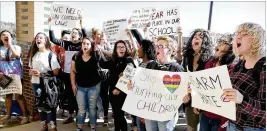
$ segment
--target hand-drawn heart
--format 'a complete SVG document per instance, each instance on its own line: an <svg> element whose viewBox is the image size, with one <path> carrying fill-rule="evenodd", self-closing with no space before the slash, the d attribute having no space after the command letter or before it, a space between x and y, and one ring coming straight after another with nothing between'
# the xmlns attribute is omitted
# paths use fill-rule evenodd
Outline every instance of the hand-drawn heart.
<svg viewBox="0 0 267 131"><path fill-rule="evenodd" d="M169 75L165 75L163 78L163 83L168 90L172 93L178 88L181 82L181 78L180 75L176 74L171 77Z"/></svg>

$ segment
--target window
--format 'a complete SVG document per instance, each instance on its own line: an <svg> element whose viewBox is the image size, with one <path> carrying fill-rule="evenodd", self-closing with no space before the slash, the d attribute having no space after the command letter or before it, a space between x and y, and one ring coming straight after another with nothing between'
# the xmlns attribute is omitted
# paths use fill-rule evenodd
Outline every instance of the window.
<svg viewBox="0 0 267 131"><path fill-rule="evenodd" d="M49 32L49 29L44 29L44 32Z"/></svg>
<svg viewBox="0 0 267 131"><path fill-rule="evenodd" d="M28 9L21 9L22 12L28 12Z"/></svg>
<svg viewBox="0 0 267 131"><path fill-rule="evenodd" d="M23 16L20 18L24 19L28 19L28 16Z"/></svg>
<svg viewBox="0 0 267 131"><path fill-rule="evenodd" d="M22 27L28 27L28 24L22 24Z"/></svg>
<svg viewBox="0 0 267 131"><path fill-rule="evenodd" d="M28 2L26 1L22 1L21 4L24 5L28 5Z"/></svg>
<svg viewBox="0 0 267 131"><path fill-rule="evenodd" d="M44 25L48 25L48 22L44 22Z"/></svg>
<svg viewBox="0 0 267 131"><path fill-rule="evenodd" d="M48 18L51 17L47 14L44 14L45 19L46 18Z"/></svg>
<svg viewBox="0 0 267 131"><path fill-rule="evenodd" d="M28 31L22 31L23 34L28 34Z"/></svg>
<svg viewBox="0 0 267 131"><path fill-rule="evenodd" d="M51 3L53 2L51 1L44 1L44 3L52 4Z"/></svg>
<svg viewBox="0 0 267 131"><path fill-rule="evenodd" d="M52 10L48 7L44 7L44 10L48 11Z"/></svg>

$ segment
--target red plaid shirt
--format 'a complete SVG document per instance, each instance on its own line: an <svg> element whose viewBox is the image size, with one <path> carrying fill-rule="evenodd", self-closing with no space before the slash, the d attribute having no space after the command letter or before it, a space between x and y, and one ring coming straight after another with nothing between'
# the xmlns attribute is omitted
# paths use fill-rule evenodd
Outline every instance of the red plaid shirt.
<svg viewBox="0 0 267 131"><path fill-rule="evenodd" d="M266 68L263 64L267 61L262 59L257 62L263 63L262 64L263 66L259 69L258 73L255 74L255 69L245 69L244 65L244 61L240 62L235 65L233 65L229 66L229 73L234 90L235 89L236 89L244 96L243 101L241 104L237 104L236 119L235 124L240 128L250 127L255 128L265 128L266 124Z"/></svg>

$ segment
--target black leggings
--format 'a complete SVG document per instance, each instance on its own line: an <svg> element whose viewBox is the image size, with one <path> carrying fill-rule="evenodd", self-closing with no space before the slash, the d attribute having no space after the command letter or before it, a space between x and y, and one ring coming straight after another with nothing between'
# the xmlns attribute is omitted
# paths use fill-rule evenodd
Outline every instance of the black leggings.
<svg viewBox="0 0 267 131"><path fill-rule="evenodd" d="M110 96L110 100L112 107L112 108L114 115L114 119L115 131L127 131L127 122L124 116L124 111L122 109L123 104L126 98L126 94L122 92L121 91L119 95L113 95L113 94L111 91L109 95Z"/></svg>
<svg viewBox="0 0 267 131"><path fill-rule="evenodd" d="M101 84L100 96L102 100L102 103L104 111L104 116L108 116L109 102L109 95L108 97L109 85L108 80L104 81L102 81Z"/></svg>
<svg viewBox="0 0 267 131"><path fill-rule="evenodd" d="M70 79L70 74L68 73L64 73L64 79L65 89L65 93L66 97L64 98L68 99L68 108L69 114L73 114L74 113L74 109L77 114L78 110L78 106L77 104L76 97L74 95L71 84Z"/></svg>

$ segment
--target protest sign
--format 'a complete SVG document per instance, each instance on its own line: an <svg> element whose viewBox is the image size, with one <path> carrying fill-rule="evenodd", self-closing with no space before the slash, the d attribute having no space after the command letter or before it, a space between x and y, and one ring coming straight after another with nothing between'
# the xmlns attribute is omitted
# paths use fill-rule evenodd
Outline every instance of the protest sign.
<svg viewBox="0 0 267 131"><path fill-rule="evenodd" d="M169 35L173 35L177 34L177 30L179 25L180 25L180 14L179 7L174 7L174 8L162 10L157 10L154 12L152 14L149 21L148 28L148 34L150 37L159 36Z"/></svg>
<svg viewBox="0 0 267 131"><path fill-rule="evenodd" d="M113 20L105 21L103 24L103 30L107 38L107 42L110 43L117 42L115 41L122 40L127 40L129 39L127 35L125 30L126 30L128 25L127 20L128 19L115 19L117 20Z"/></svg>
<svg viewBox="0 0 267 131"><path fill-rule="evenodd" d="M125 69L123 73L123 76L119 78L118 83L117 81L116 87L118 88L125 93L128 94L128 84L131 79L132 81L133 76L134 77L136 69L133 67L128 65Z"/></svg>
<svg viewBox="0 0 267 131"><path fill-rule="evenodd" d="M147 119L161 121L171 120L174 116L178 109L182 103L182 98L186 95L187 91L188 83L188 72L171 72L152 70L139 67L136 70L135 74L133 78L133 90L128 92L128 94L122 109L130 114L141 117Z"/></svg>
<svg viewBox="0 0 267 131"><path fill-rule="evenodd" d="M64 68L64 72L69 73L70 73L71 65L71 63L73 55L77 53L77 51L65 51L65 57Z"/></svg>
<svg viewBox="0 0 267 131"><path fill-rule="evenodd" d="M74 28L78 26L80 19L81 14L82 16L82 11L81 9L75 8L68 6L64 5L54 4L53 6L52 4L52 9L51 13L52 21L51 20L52 26L57 26L69 28Z"/></svg>
<svg viewBox="0 0 267 131"><path fill-rule="evenodd" d="M227 67L226 65L222 66L195 72L190 72L189 78L190 80L190 86L192 89L191 95L192 97L192 107L211 112L222 116L228 118L232 120L236 120L236 108L235 103L224 99L224 96L222 96L224 87L225 88L232 88L232 87Z"/></svg>
<svg viewBox="0 0 267 131"><path fill-rule="evenodd" d="M133 11L128 21L129 27L129 28L134 29L144 29L148 23L151 15L153 15L151 14L157 10L154 8L143 8L134 10Z"/></svg>
<svg viewBox="0 0 267 131"><path fill-rule="evenodd" d="M12 78L12 82L8 85L8 87L4 89L1 87L0 88L0 96L8 94L12 94L14 93L23 95L22 94L22 86L21 82L20 75L19 75L9 74L11 75L7 75Z"/></svg>

